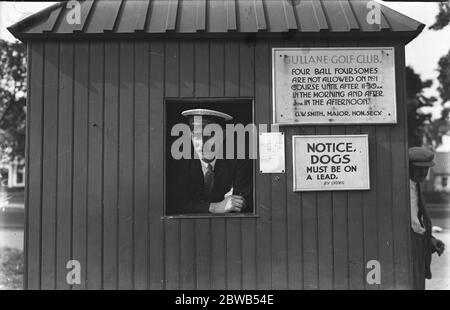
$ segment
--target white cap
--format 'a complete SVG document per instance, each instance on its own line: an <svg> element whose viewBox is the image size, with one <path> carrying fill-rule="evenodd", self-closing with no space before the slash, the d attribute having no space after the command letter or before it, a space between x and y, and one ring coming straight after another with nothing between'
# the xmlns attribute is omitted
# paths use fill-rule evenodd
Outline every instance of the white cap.
<svg viewBox="0 0 450 310"><path fill-rule="evenodd" d="M228 114L221 112L213 110L207 109L189 109L191 110L186 110L181 113L183 116L188 117L201 116L220 118L224 120L225 121L229 121L233 119L233 117Z"/></svg>

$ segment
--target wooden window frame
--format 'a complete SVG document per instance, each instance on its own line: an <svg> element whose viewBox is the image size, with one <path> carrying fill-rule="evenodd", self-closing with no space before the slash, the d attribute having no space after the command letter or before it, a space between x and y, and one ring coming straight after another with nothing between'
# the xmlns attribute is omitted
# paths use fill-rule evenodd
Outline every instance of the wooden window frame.
<svg viewBox="0 0 450 310"><path fill-rule="evenodd" d="M253 212L244 214L240 213L233 213L215 214L211 213L191 214L167 215L166 214L167 205L166 207L166 191L167 161L166 154L168 129L167 126L167 107L169 104L180 103L192 104L193 103L210 103L214 104L214 102L227 103L227 102L232 103L240 102L251 105L252 113L251 113L253 123L255 119L255 101L253 97L165 97L163 102L164 126L163 130L164 138L164 144L163 148L164 156L163 168L164 182L163 186L164 190L163 213L161 217L162 220L180 219L192 219L237 218L235 219L244 218L258 218L260 217L257 212L256 195L256 188L255 183L257 170L256 169L256 159L252 159L252 168L253 172L252 177Z"/></svg>

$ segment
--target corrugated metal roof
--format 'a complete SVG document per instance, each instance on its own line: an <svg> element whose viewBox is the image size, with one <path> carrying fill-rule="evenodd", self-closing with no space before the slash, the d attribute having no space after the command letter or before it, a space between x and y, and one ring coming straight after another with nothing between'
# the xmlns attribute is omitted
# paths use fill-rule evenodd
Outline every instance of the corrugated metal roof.
<svg viewBox="0 0 450 310"><path fill-rule="evenodd" d="M81 0L81 23L72 25L69 21L73 11L66 7L66 2L59 3L33 15L8 28L13 35L21 39L35 38L45 35L45 37L74 35L78 36L107 34L112 35L123 34L208 33L277 33L290 32L313 33L321 31L334 33L351 32L395 32L417 34L423 29L424 25L381 4L381 24L371 24L367 22L367 16L371 9L368 5L369 0Z"/></svg>

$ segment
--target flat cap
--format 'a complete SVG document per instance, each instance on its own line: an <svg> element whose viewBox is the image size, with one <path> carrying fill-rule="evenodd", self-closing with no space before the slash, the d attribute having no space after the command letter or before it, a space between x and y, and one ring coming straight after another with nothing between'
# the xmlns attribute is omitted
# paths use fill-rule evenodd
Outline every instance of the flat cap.
<svg viewBox="0 0 450 310"><path fill-rule="evenodd" d="M189 109L191 110L186 110L181 113L183 116L188 117L191 125L205 125L209 123L223 123L229 121L234 118L228 114L221 112L213 110L207 109ZM198 119L202 123L195 123Z"/></svg>
<svg viewBox="0 0 450 310"><path fill-rule="evenodd" d="M413 148L409 148L408 152L409 156L409 163L415 166L424 167L431 167L435 165L433 161L434 157L434 152L424 147L411 147Z"/></svg>

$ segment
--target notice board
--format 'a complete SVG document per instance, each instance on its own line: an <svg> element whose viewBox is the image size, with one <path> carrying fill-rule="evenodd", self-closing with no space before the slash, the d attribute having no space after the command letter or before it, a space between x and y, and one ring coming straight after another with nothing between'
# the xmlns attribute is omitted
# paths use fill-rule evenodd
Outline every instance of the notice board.
<svg viewBox="0 0 450 310"><path fill-rule="evenodd" d="M260 173L285 173L285 153L284 132L261 132L259 135L259 161Z"/></svg>
<svg viewBox="0 0 450 310"><path fill-rule="evenodd" d="M277 124L324 124L397 123L396 109L394 47L352 47L350 48L272 48L273 122Z"/></svg>
<svg viewBox="0 0 450 310"><path fill-rule="evenodd" d="M308 135L306 136L298 135L292 137L293 153L293 179L294 191L319 191L342 190L365 190L370 189L368 139L368 135Z"/></svg>

